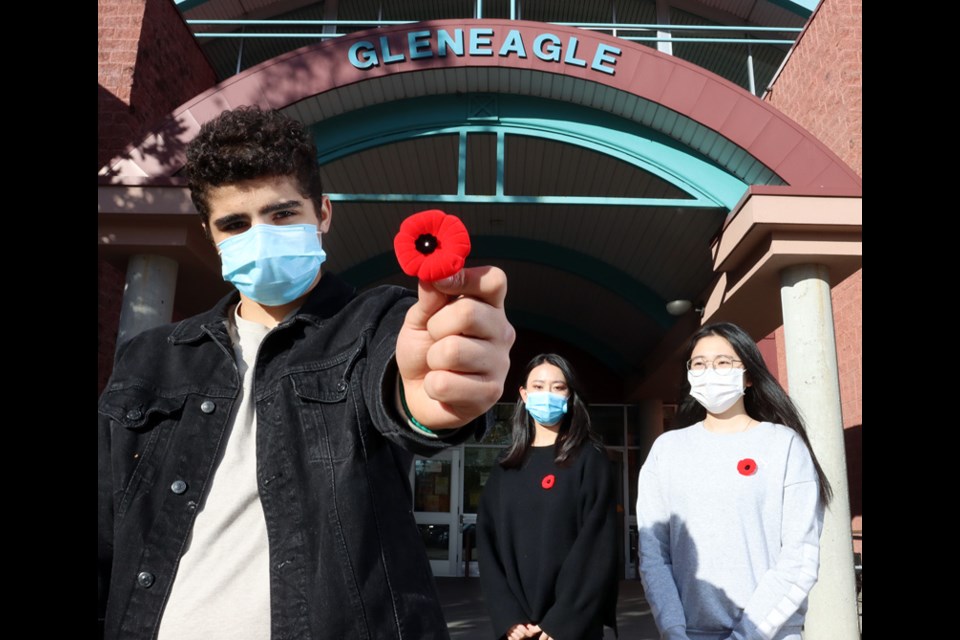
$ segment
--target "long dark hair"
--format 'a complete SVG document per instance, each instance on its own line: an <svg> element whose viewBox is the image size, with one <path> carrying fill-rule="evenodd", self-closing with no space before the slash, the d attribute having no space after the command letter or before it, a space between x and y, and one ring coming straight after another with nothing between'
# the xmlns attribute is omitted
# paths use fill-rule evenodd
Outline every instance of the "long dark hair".
<svg viewBox="0 0 960 640"><path fill-rule="evenodd" d="M568 409L561 422L554 448L555 461L558 466L566 466L574 460L579 449L584 443L589 442L602 451L604 447L592 429L587 405L583 398L580 383L569 362L561 356L550 353L537 355L529 361L523 371L523 383L524 389L531 371L542 364L550 364L560 369L566 380L568 391ZM512 441L499 464L504 468L519 468L525 459L534 439L535 425L526 408L522 397L518 397L511 422L512 428Z"/></svg>
<svg viewBox="0 0 960 640"><path fill-rule="evenodd" d="M769 371L755 342L743 329L732 323L715 323L702 326L691 338L684 357L685 362L689 359L697 343L703 338L710 336L718 336L727 340L740 360L752 385L746 388L744 403L747 414L754 420L781 424L796 431L809 451L818 477L821 502L826 506L832 498L832 489L815 455L799 412L785 391ZM684 370L682 388L683 396L678 407L676 420L677 426L688 426L704 420L706 416L706 409L690 395L690 386Z"/></svg>

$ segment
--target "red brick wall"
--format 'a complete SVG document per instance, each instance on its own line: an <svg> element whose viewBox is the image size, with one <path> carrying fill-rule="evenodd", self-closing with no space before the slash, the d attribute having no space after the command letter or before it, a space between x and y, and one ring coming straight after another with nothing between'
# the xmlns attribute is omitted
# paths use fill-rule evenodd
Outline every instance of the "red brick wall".
<svg viewBox="0 0 960 640"><path fill-rule="evenodd" d="M98 169L134 139L135 134L140 128L130 104L134 73L145 3L141 0L98 0Z"/></svg>
<svg viewBox="0 0 960 640"><path fill-rule="evenodd" d="M98 169L129 145L137 143L180 104L216 83L215 74L171 0L98 0Z"/></svg>
<svg viewBox="0 0 960 640"><path fill-rule="evenodd" d="M165 116L192 97L215 84L216 76L171 0L98 0L98 169L130 145L134 145L160 124ZM98 265L98 394L102 389L111 370L124 281L123 265L110 265L101 260Z"/></svg>
<svg viewBox="0 0 960 640"><path fill-rule="evenodd" d="M862 177L862 13L861 0L824 0L801 36L779 77L765 99L772 105L806 128L858 173Z"/></svg>
<svg viewBox="0 0 960 640"><path fill-rule="evenodd" d="M858 173L862 176L862 13L861 0L823 0L798 42L766 100L811 132ZM836 283L832 292L841 386L841 397L844 427L862 425L862 270L840 283ZM780 377L783 384L787 383L783 354L783 327L775 333L779 344Z"/></svg>
<svg viewBox="0 0 960 640"><path fill-rule="evenodd" d="M862 0L823 0L791 54L779 77L765 99L812 133L862 177ZM832 296L847 461L851 511L854 518L854 529L862 532L862 269L833 287ZM783 327L776 331L781 383L787 383L783 345ZM861 551L859 539L855 546Z"/></svg>
<svg viewBox="0 0 960 640"><path fill-rule="evenodd" d="M833 288L832 296L840 378L841 403L845 428L862 424L862 269Z"/></svg>

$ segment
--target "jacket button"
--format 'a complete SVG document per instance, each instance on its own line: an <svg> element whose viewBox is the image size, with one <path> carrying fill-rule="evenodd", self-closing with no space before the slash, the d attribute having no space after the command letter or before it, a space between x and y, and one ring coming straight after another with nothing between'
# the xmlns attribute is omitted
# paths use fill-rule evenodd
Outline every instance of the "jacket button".
<svg viewBox="0 0 960 640"><path fill-rule="evenodd" d="M149 572L144 571L139 573L137 577L137 581L138 585L144 588L150 588L154 584L155 580L155 576Z"/></svg>
<svg viewBox="0 0 960 640"><path fill-rule="evenodd" d="M337 391L342 392L346 390L347 386L346 382L342 380L340 380L337 385Z"/></svg>
<svg viewBox="0 0 960 640"><path fill-rule="evenodd" d="M138 420L143 416L142 412L139 408L137 409L132 409L127 412L125 416L127 420Z"/></svg>
<svg viewBox="0 0 960 640"><path fill-rule="evenodd" d="M186 482L182 480L177 480L172 483L170 488L173 493L180 495L186 492L188 486Z"/></svg>
<svg viewBox="0 0 960 640"><path fill-rule="evenodd" d="M193 512L195 511L197 507L197 503L196 502L191 500L187 503L186 507L189 512Z"/></svg>
<svg viewBox="0 0 960 640"><path fill-rule="evenodd" d="M209 400L205 400L200 407L202 412L207 414L214 413L216 406L214 402Z"/></svg>

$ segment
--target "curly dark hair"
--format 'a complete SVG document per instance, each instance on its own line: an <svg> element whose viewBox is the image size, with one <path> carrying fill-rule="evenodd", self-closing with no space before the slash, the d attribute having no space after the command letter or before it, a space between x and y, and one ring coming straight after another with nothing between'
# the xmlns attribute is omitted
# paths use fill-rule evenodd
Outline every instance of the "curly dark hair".
<svg viewBox="0 0 960 640"><path fill-rule="evenodd" d="M275 110L263 110L254 106L245 106L222 113L202 126L199 134L188 144L185 170L193 202L204 224L208 224L210 213L208 197L211 188L269 176L291 176L295 178L302 196L312 199L319 212L321 208L323 191L319 169L317 149L304 125Z"/></svg>

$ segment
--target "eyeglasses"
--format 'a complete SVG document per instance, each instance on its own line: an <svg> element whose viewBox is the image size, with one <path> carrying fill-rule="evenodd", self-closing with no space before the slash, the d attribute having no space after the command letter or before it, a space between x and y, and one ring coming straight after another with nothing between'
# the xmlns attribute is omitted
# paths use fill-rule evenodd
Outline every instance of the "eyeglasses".
<svg viewBox="0 0 960 640"><path fill-rule="evenodd" d="M695 376L700 376L709 368L713 368L719 375L728 375L735 369L742 369L742 362L730 356L717 356L712 360L702 357L698 357L688 360L686 364L687 370Z"/></svg>

